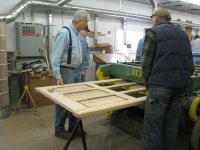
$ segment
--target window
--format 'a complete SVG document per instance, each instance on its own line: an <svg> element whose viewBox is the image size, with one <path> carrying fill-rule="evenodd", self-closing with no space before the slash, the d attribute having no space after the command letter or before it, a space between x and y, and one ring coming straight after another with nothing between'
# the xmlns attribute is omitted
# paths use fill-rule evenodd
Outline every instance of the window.
<svg viewBox="0 0 200 150"><path fill-rule="evenodd" d="M137 46L140 39L144 36L144 32L134 31L124 30L126 31L122 30L117 30L116 43L116 50L121 53L131 53L135 54L136 52Z"/></svg>

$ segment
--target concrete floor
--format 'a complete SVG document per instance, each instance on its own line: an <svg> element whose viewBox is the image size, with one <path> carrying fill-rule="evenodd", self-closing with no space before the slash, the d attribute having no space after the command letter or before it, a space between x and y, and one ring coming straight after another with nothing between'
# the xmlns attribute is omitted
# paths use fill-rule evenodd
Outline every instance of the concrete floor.
<svg viewBox="0 0 200 150"><path fill-rule="evenodd" d="M11 115L7 118L0 120L0 150L62 150L66 142L67 141L54 137L54 106L52 105L50 106L40 107L36 109L40 112L40 117L31 109L23 109L17 112L15 116ZM128 135L112 125L106 115L99 115L97 116L90 117L83 119L83 124L84 128L87 132L87 136L86 141L88 149L89 150L140 150L140 141L137 139ZM82 144L82 140L80 139L73 140L68 149L71 150L83 150Z"/></svg>

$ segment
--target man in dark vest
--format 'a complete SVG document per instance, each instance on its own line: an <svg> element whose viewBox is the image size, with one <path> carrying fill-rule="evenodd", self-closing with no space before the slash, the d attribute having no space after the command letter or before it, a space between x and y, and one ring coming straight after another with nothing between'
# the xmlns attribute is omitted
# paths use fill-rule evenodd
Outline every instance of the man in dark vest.
<svg viewBox="0 0 200 150"><path fill-rule="evenodd" d="M153 27L146 32L143 52L142 61L142 67L144 82L148 93L145 106L144 123L143 131L143 135L141 147L142 150L174 150L175 148L178 125L182 104L183 99L187 88L190 82L190 76L193 74L194 68L192 57L191 47L189 39L186 33L181 29L170 22L171 16L168 10L164 9L157 9L151 17L151 20Z"/></svg>

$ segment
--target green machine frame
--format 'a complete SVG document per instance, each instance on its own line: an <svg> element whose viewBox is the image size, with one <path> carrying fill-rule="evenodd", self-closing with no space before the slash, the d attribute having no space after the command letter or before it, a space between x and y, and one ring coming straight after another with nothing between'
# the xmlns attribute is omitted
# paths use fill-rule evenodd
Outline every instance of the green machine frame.
<svg viewBox="0 0 200 150"><path fill-rule="evenodd" d="M191 82L186 94L183 105L182 114L180 120L180 130L178 136L177 145L177 149L180 150L184 149L189 150L191 147L191 142L193 147L197 148L199 145L197 137L200 139L200 133L197 133L197 131L200 131L200 118L199 120L200 111L200 66L196 66L194 74L191 77ZM143 121L144 105L140 105L138 106L124 109L112 112L110 118L113 124L120 128L122 130L129 134L140 138L142 133L142 125ZM107 64L99 66L96 75L99 80L103 79L114 78L119 78L143 84L142 72L141 65L137 63L131 62L126 63L119 63ZM133 119L131 119L134 118L134 122Z"/></svg>

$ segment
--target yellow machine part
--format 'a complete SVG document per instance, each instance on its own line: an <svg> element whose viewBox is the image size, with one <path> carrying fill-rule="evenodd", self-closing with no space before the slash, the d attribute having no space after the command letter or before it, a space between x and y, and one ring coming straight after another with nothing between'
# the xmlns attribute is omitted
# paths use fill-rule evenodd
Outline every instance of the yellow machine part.
<svg viewBox="0 0 200 150"><path fill-rule="evenodd" d="M199 115L198 117L196 113L197 109L197 108L200 103L200 94L198 94L194 99L192 102L192 103L189 110L189 116L191 120L195 123L196 123L199 117Z"/></svg>
<svg viewBox="0 0 200 150"><path fill-rule="evenodd" d="M143 92L138 92L138 93L143 95L147 95L147 92L145 91L141 91ZM127 90L130 90L135 89L133 87L129 86L128 85Z"/></svg>
<svg viewBox="0 0 200 150"><path fill-rule="evenodd" d="M99 81L100 80L110 79L110 76L104 76L104 74L102 70L101 69L97 69L96 73L96 77ZM127 91L128 90L134 89L130 86L126 87ZM112 110L111 112L107 112L106 116L107 115L108 116L112 115ZM141 94L146 95L146 91L144 92L138 92ZM116 83L118 82L114 83L114 84L118 84Z"/></svg>
<svg viewBox="0 0 200 150"><path fill-rule="evenodd" d="M97 69L96 74L96 78L99 80L103 80L111 78L109 77L111 76L104 76L104 74L102 70L101 69ZM106 115L109 116L113 113L111 112L107 112Z"/></svg>
<svg viewBox="0 0 200 150"><path fill-rule="evenodd" d="M103 70L102 72L101 69L97 69L96 74L96 78L99 80L103 80L111 78L109 77L111 76L104 76Z"/></svg>

